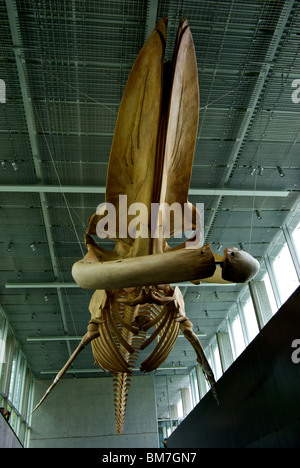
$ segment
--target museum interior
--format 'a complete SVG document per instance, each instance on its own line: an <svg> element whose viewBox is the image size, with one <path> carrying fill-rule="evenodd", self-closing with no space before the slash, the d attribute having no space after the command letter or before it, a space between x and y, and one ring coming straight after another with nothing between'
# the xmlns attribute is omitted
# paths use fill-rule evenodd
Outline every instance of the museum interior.
<svg viewBox="0 0 300 468"><path fill-rule="evenodd" d="M300 0L6 0L0 2L0 402L0 446L8 448L219 448L224 447L283 448L300 446L300 320L300 46ZM166 323L143 332L143 324L137 329L146 337L157 335L151 345L138 349L130 374L120 391L123 375L110 371L110 357L102 367L95 362L97 338L80 352L42 404L33 410L85 336L92 315L89 309L94 290L122 291L122 287L135 289L136 283L111 287L82 288L74 279L72 269L87 253L86 234L89 220L105 200L126 164L129 186L145 169L149 176L136 189L143 199L150 176L147 159L133 172L133 134L138 133L137 150L157 131L149 121L151 112L142 112L144 103L152 97L151 110L161 95L149 80L157 70L149 63L143 85L142 110L129 112L117 121L121 102L130 101L140 82L123 98L133 65L147 40L163 36L155 28L160 19L168 31L162 63L172 63L182 85L177 126L179 147L195 142L189 183L174 183L175 195L186 189L189 203L203 207L201 247L208 245L218 259L231 247L250 254L260 265L255 275L243 281L204 281L176 276L176 264L164 282L183 299L185 313L215 378L213 389L192 343L185 334L184 322L176 322L177 337L172 346ZM183 39L190 30L194 49L197 86L199 91L198 120L194 118L195 137L181 138L178 128L191 117L182 103L192 87L184 84L192 70L184 58L192 49L177 37L178 24L184 24ZM97 330L106 330L103 355L113 349L116 356L127 356L136 336L113 325L113 306L101 309L98 302ZM114 164L113 137L132 122L131 150L120 152L124 162ZM100 238L94 229L90 237L109 256L119 244L112 238ZM164 339L162 358L146 373L141 365ZM124 423L118 434L115 421L116 397L126 409ZM188 239L186 232L168 239L171 254ZM141 278L149 265L135 256ZM111 349L108 340L121 335L120 343ZM182 155L179 170L182 174L188 165ZM178 101L175 92L170 94L169 108ZM106 267L101 255L94 265ZM156 165L155 181L162 177ZM158 295L149 285L153 301ZM142 305L123 307L134 311ZM124 193L131 191L124 183ZM169 252L157 254L165 258Z"/></svg>

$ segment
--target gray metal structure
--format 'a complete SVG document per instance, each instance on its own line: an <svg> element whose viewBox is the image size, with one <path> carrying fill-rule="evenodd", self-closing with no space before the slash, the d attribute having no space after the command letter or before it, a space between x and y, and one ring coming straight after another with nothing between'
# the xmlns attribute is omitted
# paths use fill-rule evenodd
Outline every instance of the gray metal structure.
<svg viewBox="0 0 300 468"><path fill-rule="evenodd" d="M266 271L264 257L276 254L299 219L300 165L300 104L295 86L300 78L300 0L218 0L73 0L23 1L7 0L0 3L0 79L5 82L6 102L0 105L0 303L34 375L38 378L52 378L65 362L86 330L89 318L88 305L92 293L75 287L71 274L72 264L85 254L84 235L88 219L104 199L107 165L118 108L129 72L140 49L159 18L168 16L168 38L166 58L170 59L179 20L184 16L188 19L193 35L197 57L200 95L200 120L189 199L194 203L205 203L205 239L215 252L230 246L242 247L261 261L260 280ZM182 286L188 314L204 347L209 344L245 286L184 285ZM161 376L186 375L196 363L194 351L183 338L179 338L174 350L157 374ZM94 366L91 350L87 349L78 358L65 378L103 376ZM157 396L163 409L165 396L163 387Z"/></svg>

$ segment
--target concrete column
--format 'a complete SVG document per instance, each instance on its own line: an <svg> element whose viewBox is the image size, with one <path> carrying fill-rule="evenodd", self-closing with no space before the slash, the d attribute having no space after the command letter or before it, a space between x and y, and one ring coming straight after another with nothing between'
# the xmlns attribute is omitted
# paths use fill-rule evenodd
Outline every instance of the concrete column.
<svg viewBox="0 0 300 468"><path fill-rule="evenodd" d="M190 392L189 388L182 388L181 390L181 394L183 410L183 416L185 417L189 414L192 409L192 404L191 399Z"/></svg>
<svg viewBox="0 0 300 468"><path fill-rule="evenodd" d="M202 370L198 364L196 367L196 372L198 384L199 392L200 399L204 397L207 392L207 387L205 378L203 373Z"/></svg>
<svg viewBox="0 0 300 468"><path fill-rule="evenodd" d="M275 299L278 309L282 306L282 301L275 273L274 272L273 266L268 255L264 258L267 270L270 280L274 295Z"/></svg>
<svg viewBox="0 0 300 468"><path fill-rule="evenodd" d="M230 366L234 361L234 359L231 345L230 338L228 333L221 332L217 332L217 340L220 352L220 355L223 372L225 372Z"/></svg>
<svg viewBox="0 0 300 468"><path fill-rule="evenodd" d="M300 283L300 262L298 256L297 249L292 236L288 228L285 226L286 227L282 227L282 229L285 239L287 243L288 247L295 269L299 281Z"/></svg>
<svg viewBox="0 0 300 468"><path fill-rule="evenodd" d="M171 420L178 420L178 409L177 405L171 405L170 408L170 414L171 412L170 416Z"/></svg>
<svg viewBox="0 0 300 468"><path fill-rule="evenodd" d="M252 300L256 315L258 320L259 327L260 331L273 316L272 311L267 292L265 284L263 281L249 281L249 288Z"/></svg>

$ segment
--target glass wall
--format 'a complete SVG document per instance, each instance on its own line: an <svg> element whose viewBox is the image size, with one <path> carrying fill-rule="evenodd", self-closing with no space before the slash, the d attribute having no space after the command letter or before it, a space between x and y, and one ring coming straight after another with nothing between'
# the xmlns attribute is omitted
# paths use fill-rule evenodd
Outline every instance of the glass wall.
<svg viewBox="0 0 300 468"><path fill-rule="evenodd" d="M217 380L222 376L223 372L221 360L220 353L217 341L217 337L211 342L210 347L210 361L216 380Z"/></svg>
<svg viewBox="0 0 300 468"><path fill-rule="evenodd" d="M228 312L227 317L221 325L217 334L212 339L209 345L205 350L206 355L215 375L217 381L232 363L246 348L277 311L280 306L289 298L299 285L299 273L296 269L299 264L300 252L300 222L294 229L290 229L290 234L282 232L275 244L270 251L266 259L267 272L261 274L260 280L254 280L244 287L236 303ZM198 388L200 399L208 392L209 388L198 365L192 375L198 375Z"/></svg>
<svg viewBox="0 0 300 468"><path fill-rule="evenodd" d="M228 318L228 326L230 329L230 334L232 342L232 349L235 359L243 352L246 346L245 337L242 326L241 318L239 312L237 304L233 309Z"/></svg>
<svg viewBox="0 0 300 468"><path fill-rule="evenodd" d="M204 351L217 381L254 339L282 305L299 286L300 238L300 222L283 229L281 233L263 261L260 275L243 288L236 302L228 311L227 317L220 325L219 329ZM189 376L189 383L182 380L185 376L178 377L177 392L180 396L175 405L169 405L169 410L166 414L166 419L158 420L160 442L164 437L168 437L182 420L185 415L183 395L180 391L181 387L188 388L191 396L191 404L193 408L202 399L210 389L210 388L198 363L192 370ZM184 397L188 397L186 391Z"/></svg>
<svg viewBox="0 0 300 468"><path fill-rule="evenodd" d="M221 378L223 374L241 354L273 316L281 305L283 304L299 285L299 277L296 270L297 261L299 264L300 241L300 222L295 229L290 229L290 237L282 232L275 244L270 251L262 264L260 275L243 288L236 302L229 310L225 320L221 323L218 331L204 351L217 381ZM169 393L166 385L164 394L174 394L174 388L171 388L171 380L179 379L176 384L178 399L175 405L169 403L169 408L164 419L158 421L160 440L169 436L185 416L184 401L188 395L185 390L184 396L180 388L189 388L192 408L211 390L198 363L192 370L189 376L189 382L185 381L183 376L169 378ZM293 245L291 249L287 241L292 238ZM292 252L298 259L292 258Z"/></svg>
<svg viewBox="0 0 300 468"><path fill-rule="evenodd" d="M30 427L28 420L31 409L33 392L33 378L28 365L7 321L0 310L0 407L8 422L24 447L28 447Z"/></svg>
<svg viewBox="0 0 300 468"><path fill-rule="evenodd" d="M295 245L298 257L299 259L300 257L300 222L299 222L295 229L292 232L292 238Z"/></svg>
<svg viewBox="0 0 300 468"><path fill-rule="evenodd" d="M239 301L238 300L238 305L240 313L241 320L243 325L243 330L244 340L247 346L256 336L259 332L259 323L258 319L252 299L250 293L249 289L247 288L242 295Z"/></svg>
<svg viewBox="0 0 300 468"><path fill-rule="evenodd" d="M277 281L279 292L281 298L282 304L287 300L297 287L299 283L290 252L287 244L285 244L277 255L273 260L273 267L274 271Z"/></svg>
<svg viewBox="0 0 300 468"><path fill-rule="evenodd" d="M266 273L263 278L262 280L264 283L267 293L268 298L272 313L274 315L277 311L278 310L275 298L273 289L271 283L270 278L268 273Z"/></svg>
<svg viewBox="0 0 300 468"><path fill-rule="evenodd" d="M196 368L195 368L191 371L190 376L190 384L191 390L192 400L193 408L200 400L199 388L198 384L196 372Z"/></svg>

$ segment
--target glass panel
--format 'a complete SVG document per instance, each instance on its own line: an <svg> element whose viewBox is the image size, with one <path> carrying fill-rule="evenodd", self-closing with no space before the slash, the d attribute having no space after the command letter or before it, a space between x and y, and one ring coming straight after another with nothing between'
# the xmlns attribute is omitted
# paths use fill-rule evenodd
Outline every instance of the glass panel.
<svg viewBox="0 0 300 468"><path fill-rule="evenodd" d="M5 361L5 339L4 335L5 329L5 321L4 317L0 314L0 379L1 377L1 373L2 365L4 365ZM3 386L1 384L1 380L0 383L0 387L3 391L4 390Z"/></svg>
<svg viewBox="0 0 300 468"><path fill-rule="evenodd" d="M0 388L3 395L8 394L8 400L2 396L0 398L0 406L5 407L9 414L9 423L22 443L25 438L28 446L30 431L26 427L25 422L21 420L20 413L26 418L30 413L32 405L33 385L33 381L30 370L22 353L16 342L11 330L2 314L0 312Z"/></svg>
<svg viewBox="0 0 300 468"><path fill-rule="evenodd" d="M0 341L3 337L5 323L5 320L3 316L0 313Z"/></svg>
<svg viewBox="0 0 300 468"><path fill-rule="evenodd" d="M168 438L176 427L177 427L178 423L174 421L173 422L172 427L170 421L163 420L165 421L158 421L158 429L159 447L161 448L165 448L163 440Z"/></svg>
<svg viewBox="0 0 300 468"><path fill-rule="evenodd" d="M263 282L264 281L268 297L271 308L273 315L277 312L278 309L274 295L274 294L271 283L268 273L267 272L263 278Z"/></svg>
<svg viewBox="0 0 300 468"><path fill-rule="evenodd" d="M13 401L12 399L14 405L18 411L20 410L21 390L23 380L23 376L24 362L23 358L21 356L21 361L17 370L16 382L15 385L13 397Z"/></svg>
<svg viewBox="0 0 300 468"><path fill-rule="evenodd" d="M194 368L191 373L190 376L191 388L193 405L195 407L200 400L198 385L196 373L196 368Z"/></svg>
<svg viewBox="0 0 300 468"><path fill-rule="evenodd" d="M215 375L215 379L218 380L222 375L222 367L219 349L216 341L212 346L212 350L214 363Z"/></svg>
<svg viewBox="0 0 300 468"><path fill-rule="evenodd" d="M10 418L10 424L13 430L16 432L17 418L17 416L14 410L12 409L11 415Z"/></svg>
<svg viewBox="0 0 300 468"><path fill-rule="evenodd" d="M235 345L236 357L237 357L244 351L245 347L246 347L244 338L240 319L239 315L236 315L232 320L232 329Z"/></svg>
<svg viewBox="0 0 300 468"><path fill-rule="evenodd" d="M1 337L0 340L0 369L3 363L4 365L5 359L5 342Z"/></svg>
<svg viewBox="0 0 300 468"><path fill-rule="evenodd" d="M29 448L30 436L30 428L29 430L26 426L25 428L24 444L25 449L26 448Z"/></svg>
<svg viewBox="0 0 300 468"><path fill-rule="evenodd" d="M198 385L200 397L200 399L203 398L208 391L209 390L206 378L205 378L202 370L198 364L196 367L196 370ZM207 357L207 352L206 355Z"/></svg>
<svg viewBox="0 0 300 468"><path fill-rule="evenodd" d="M212 370L213 368L214 370L214 364L213 366L211 351L210 347L209 345L205 353L205 354L207 358L207 360ZM211 390L210 389L210 387L206 379L204 380L206 380L206 383L207 391Z"/></svg>
<svg viewBox="0 0 300 468"><path fill-rule="evenodd" d="M5 345L3 360L1 367L0 380L0 386L1 390L5 393L7 392L7 380L9 377L10 360L12 351L14 348L14 339L10 330L9 328L8 330Z"/></svg>
<svg viewBox="0 0 300 468"><path fill-rule="evenodd" d="M34 385L34 379L31 375L29 368L28 370L30 382L28 396L26 402L26 413L24 409L24 415L29 425L30 425L31 421L31 418L30 413L32 409L33 405ZM30 438L31 430L28 428L26 428L25 433L24 444L25 448L28 448L30 444Z"/></svg>
<svg viewBox="0 0 300 468"><path fill-rule="evenodd" d="M245 320L246 322L247 330L249 341L250 342L256 337L259 332L259 329L255 312L252 301L250 298L243 306Z"/></svg>
<svg viewBox="0 0 300 468"><path fill-rule="evenodd" d="M13 396L14 388L16 377L17 360L18 354L18 350L16 346L14 353L12 367L10 379L9 392L8 397L10 401L13 401Z"/></svg>
<svg viewBox="0 0 300 468"><path fill-rule="evenodd" d="M225 320L220 329L220 330L217 335L218 335L218 342L220 354L222 357L223 370L226 371L231 365L234 361L232 346L232 344L230 338L230 334L228 326L228 322L229 321Z"/></svg>
<svg viewBox="0 0 300 468"><path fill-rule="evenodd" d="M21 400L20 404L19 411L26 419L27 417L27 412L29 396L30 386L31 376L30 371L26 363L24 367L25 367L24 372L25 373L24 377L23 392L22 390Z"/></svg>
<svg viewBox="0 0 300 468"><path fill-rule="evenodd" d="M298 286L299 284L297 276L291 256L287 245L285 244L275 259L273 263L274 270L277 280L279 290L283 303L288 299Z"/></svg>
<svg viewBox="0 0 300 468"><path fill-rule="evenodd" d="M297 251L298 257L300 260L300 221L297 226L292 233L292 237Z"/></svg>
<svg viewBox="0 0 300 468"><path fill-rule="evenodd" d="M25 435L26 427L25 423L21 420L19 420L18 437L21 442L22 443L24 444Z"/></svg>

